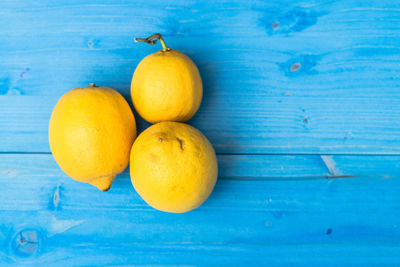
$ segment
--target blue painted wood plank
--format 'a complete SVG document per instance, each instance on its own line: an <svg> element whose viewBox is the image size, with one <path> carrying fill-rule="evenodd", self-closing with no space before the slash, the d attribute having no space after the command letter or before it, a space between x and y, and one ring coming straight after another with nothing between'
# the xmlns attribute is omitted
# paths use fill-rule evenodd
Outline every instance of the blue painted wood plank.
<svg viewBox="0 0 400 267"><path fill-rule="evenodd" d="M244 102L244 98L232 101L232 108L216 104L202 108L190 123L199 129L208 137L218 153L242 153L337 154L400 154L399 138L400 130L400 112L398 98L387 97L378 99L380 103L374 103L373 99L345 98L338 102L322 98L296 97L291 97L283 101L276 98L258 96L256 100L249 100ZM59 97L29 96L0 96L0 151L7 152L49 152L48 138L47 134L48 124L52 109ZM136 114L139 132L149 126ZM365 104L354 104L362 100ZM248 106L251 101L251 110Z"/></svg>
<svg viewBox="0 0 400 267"><path fill-rule="evenodd" d="M333 156L324 160L317 156L270 156L223 155L219 156L221 176L213 193L202 207L186 214L170 214L157 211L146 205L131 187L129 176L126 172L117 179L109 192L104 193L91 186L73 181L65 176L57 167L51 155L11 154L0 154L0 262L7 263L55 264L61 262L72 265L147 264L222 264L225 260L226 264L297 263L325 263L334 265L346 263L380 263L393 264L399 262L400 233L398 212L400 208L400 176L393 175L400 170L398 156ZM363 177L340 179L325 179L331 170L357 173L361 168L369 168L377 174ZM247 173L235 177L230 162L251 166ZM32 240L37 245L21 242L21 235ZM307 178L310 173L315 174L314 179ZM293 173L298 173L298 179L293 179Z"/></svg>
<svg viewBox="0 0 400 267"><path fill-rule="evenodd" d="M206 133L220 153L335 153L399 154L400 115L398 100L400 96L399 62L400 20L399 1L337 1L328 3L308 1L218 1L212 4L199 1L105 1L100 4L94 1L42 1L34 3L5 0L0 3L0 33L6 41L0 43L0 86L1 102L0 128L10 130L1 132L0 151L48 152L46 133L48 116L58 97L73 87L85 86L91 82L113 87L129 98L129 86L132 73L141 58L159 48L133 43L132 38L156 32L163 33L169 45L188 54L198 65L204 81L205 95L200 111L191 123ZM139 121L141 129L147 125ZM18 106L19 112L12 114Z"/></svg>

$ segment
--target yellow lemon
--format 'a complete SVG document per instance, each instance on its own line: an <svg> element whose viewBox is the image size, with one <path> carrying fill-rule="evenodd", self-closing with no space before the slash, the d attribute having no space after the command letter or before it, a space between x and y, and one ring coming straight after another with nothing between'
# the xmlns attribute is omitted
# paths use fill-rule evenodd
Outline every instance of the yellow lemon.
<svg viewBox="0 0 400 267"><path fill-rule="evenodd" d="M163 46L162 50L147 56L140 62L135 71L132 79L131 88L131 95L134 106L139 115L149 122L154 123L165 121L174 121L185 122L194 116L200 105L202 98L203 90L201 78L198 69L191 59L182 53L166 47L161 35L157 34L145 39L136 39L136 41L142 41L150 43L155 43L152 39L156 38L160 40Z"/></svg>
<svg viewBox="0 0 400 267"><path fill-rule="evenodd" d="M150 127L140 134L133 145L131 151L130 166L131 180L134 187L140 196L151 206L159 210L168 212L181 213L189 211L198 207L206 200L211 193L216 182L218 169L216 156L213 147L204 135L198 130L184 123L172 122L161 122Z"/></svg>
<svg viewBox="0 0 400 267"><path fill-rule="evenodd" d="M51 150L56 161L63 171L72 178L78 181L90 183L103 191L108 191L116 175L122 172L128 166L130 149L136 136L136 125L133 113L125 99L116 91L110 88L96 86L92 83L90 87L76 88L63 95L56 105L52 113L49 125L49 141Z"/></svg>

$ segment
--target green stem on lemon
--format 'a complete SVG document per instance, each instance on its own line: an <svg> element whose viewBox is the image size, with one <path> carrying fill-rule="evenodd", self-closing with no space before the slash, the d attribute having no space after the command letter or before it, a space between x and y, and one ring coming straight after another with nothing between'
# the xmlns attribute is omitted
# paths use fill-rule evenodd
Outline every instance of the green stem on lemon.
<svg viewBox="0 0 400 267"><path fill-rule="evenodd" d="M90 83L90 87L99 87L94 83Z"/></svg>
<svg viewBox="0 0 400 267"><path fill-rule="evenodd" d="M162 51L165 52L170 50L171 49L167 47L164 40L161 35L162 34L156 33L158 34L154 34L146 38L134 38L135 42L144 42L152 45L156 44L157 40L159 40L162 46Z"/></svg>

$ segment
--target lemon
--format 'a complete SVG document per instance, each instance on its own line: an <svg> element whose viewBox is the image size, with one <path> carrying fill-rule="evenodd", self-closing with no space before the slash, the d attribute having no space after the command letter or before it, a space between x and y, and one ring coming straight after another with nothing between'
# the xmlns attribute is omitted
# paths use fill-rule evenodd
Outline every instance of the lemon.
<svg viewBox="0 0 400 267"><path fill-rule="evenodd" d="M155 42L148 41L151 37L160 39L164 49L147 56L140 62L135 71L132 79L131 88L131 93L132 99L135 109L141 117L151 123L155 123L163 121L172 121L185 122L194 116L200 105L202 98L203 90L201 78L198 70L196 66L190 58L180 52L166 47L161 35L157 34L145 39L135 39L153 43Z"/></svg>
<svg viewBox="0 0 400 267"><path fill-rule="evenodd" d="M104 191L108 190L116 175L122 172L128 166L130 149L136 135L136 125L134 116L126 100L116 91L110 88L96 86L92 83L90 87L76 88L63 95L59 100L52 113L49 125L49 141L51 150L56 161L63 171L72 178L78 181L89 183Z"/></svg>
<svg viewBox="0 0 400 267"><path fill-rule="evenodd" d="M189 211L198 207L206 200L211 193L216 182L218 169L216 156L213 147L204 135L198 130L186 124L177 122L161 122L150 127L140 134L131 148L130 164L131 181L135 189L142 198L151 206L159 210L168 212L181 213Z"/></svg>

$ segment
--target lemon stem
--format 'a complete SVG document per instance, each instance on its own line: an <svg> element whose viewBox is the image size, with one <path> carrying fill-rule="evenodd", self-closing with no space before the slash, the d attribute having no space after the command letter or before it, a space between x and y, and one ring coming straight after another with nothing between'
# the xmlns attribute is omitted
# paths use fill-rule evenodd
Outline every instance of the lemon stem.
<svg viewBox="0 0 400 267"><path fill-rule="evenodd" d="M166 46L165 42L161 36L160 39L159 39L162 46L162 51L164 51L164 52L169 50L170 49Z"/></svg>
<svg viewBox="0 0 400 267"><path fill-rule="evenodd" d="M161 35L162 34L156 33L158 34L154 34L146 38L134 38L135 42L143 42L147 43L151 45L153 45L157 43L157 40L159 40L162 46L162 51L165 52L170 50L171 49L167 47L164 40Z"/></svg>

